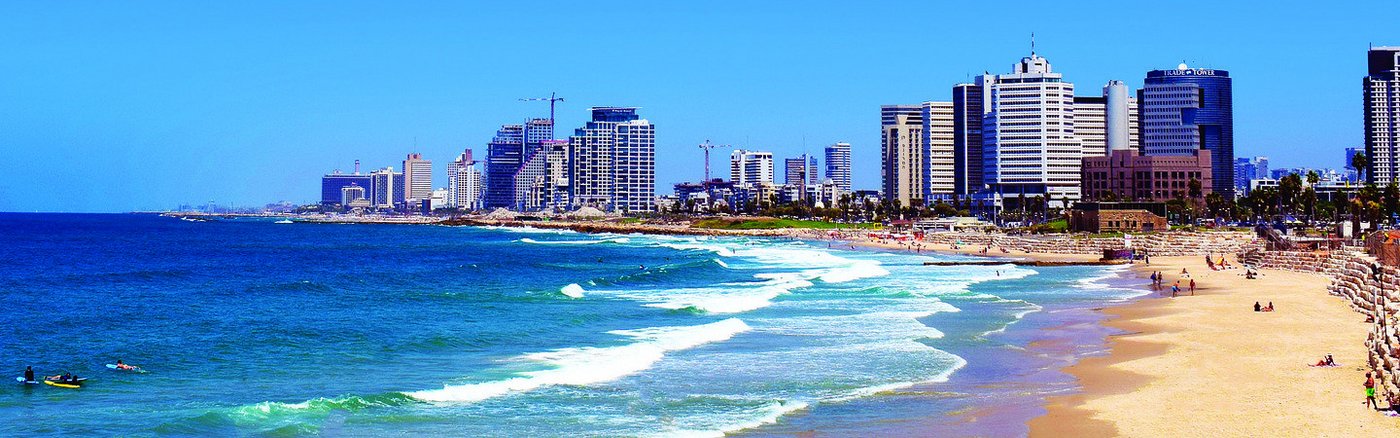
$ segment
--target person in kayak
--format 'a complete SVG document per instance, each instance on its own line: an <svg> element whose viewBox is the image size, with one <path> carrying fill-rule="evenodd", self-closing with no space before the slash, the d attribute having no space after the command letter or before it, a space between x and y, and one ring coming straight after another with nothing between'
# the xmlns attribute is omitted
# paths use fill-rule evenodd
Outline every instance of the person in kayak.
<svg viewBox="0 0 1400 438"><path fill-rule="evenodd" d="M34 371L32 370L32 366L27 366L24 374L24 378L26 382L30 382L34 381Z"/></svg>
<svg viewBox="0 0 1400 438"><path fill-rule="evenodd" d="M116 366L118 369L125 370L130 370L135 369L135 367L130 365L124 364L119 358L116 362Z"/></svg>

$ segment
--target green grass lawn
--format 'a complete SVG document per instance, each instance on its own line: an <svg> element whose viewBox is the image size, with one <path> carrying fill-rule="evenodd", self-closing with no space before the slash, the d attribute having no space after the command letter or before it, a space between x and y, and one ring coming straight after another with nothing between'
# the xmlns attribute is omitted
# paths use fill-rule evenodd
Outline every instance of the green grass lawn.
<svg viewBox="0 0 1400 438"><path fill-rule="evenodd" d="M840 228L845 229L856 228L869 229L873 228L873 224L868 223L854 224L841 224L824 221L785 219L767 218L711 218L697 221L692 223L692 227L699 228L735 230L774 229L789 228L830 229Z"/></svg>

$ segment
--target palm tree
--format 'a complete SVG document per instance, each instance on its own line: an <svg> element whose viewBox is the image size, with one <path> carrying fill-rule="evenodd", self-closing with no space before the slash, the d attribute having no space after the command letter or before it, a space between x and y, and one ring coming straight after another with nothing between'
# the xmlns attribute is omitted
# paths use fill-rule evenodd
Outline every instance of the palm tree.
<svg viewBox="0 0 1400 438"><path fill-rule="evenodd" d="M1365 180L1364 176L1368 166L1369 161L1367 156L1361 152L1357 152L1351 159L1351 166L1362 176L1361 180Z"/></svg>

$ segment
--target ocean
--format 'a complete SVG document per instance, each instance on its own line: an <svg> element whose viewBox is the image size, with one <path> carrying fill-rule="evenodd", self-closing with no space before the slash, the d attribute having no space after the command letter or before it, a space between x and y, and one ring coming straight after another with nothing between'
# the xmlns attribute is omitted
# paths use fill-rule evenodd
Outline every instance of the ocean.
<svg viewBox="0 0 1400 438"><path fill-rule="evenodd" d="M658 436L869 435L1014 436L1025 434L1024 421L1040 413L1044 396L1075 391L1074 381L1058 369L1104 349L1105 329L1093 309L1140 295L1140 289L1117 283L1115 269L1100 267L924 266L922 262L965 257L862 250L822 242L763 238L595 234L543 229L404 225L276 224L266 218L194 222L149 215L0 214L0 299L0 367L19 377L28 365L41 375L71 372L90 379L81 390L9 383L0 392L0 435L235 435ZM144 368L147 373L118 372L103 366L119 359Z"/></svg>

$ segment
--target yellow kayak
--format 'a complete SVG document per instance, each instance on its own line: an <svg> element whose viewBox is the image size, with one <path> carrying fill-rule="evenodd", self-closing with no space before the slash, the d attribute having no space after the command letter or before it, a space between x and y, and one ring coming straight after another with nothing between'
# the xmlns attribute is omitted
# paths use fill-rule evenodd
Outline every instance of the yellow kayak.
<svg viewBox="0 0 1400 438"><path fill-rule="evenodd" d="M65 388L71 388L76 389L82 387L78 384L57 382L48 380L44 380L43 383L51 386Z"/></svg>

